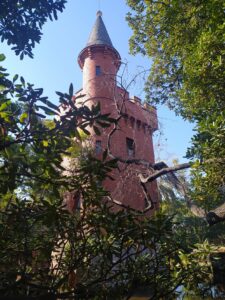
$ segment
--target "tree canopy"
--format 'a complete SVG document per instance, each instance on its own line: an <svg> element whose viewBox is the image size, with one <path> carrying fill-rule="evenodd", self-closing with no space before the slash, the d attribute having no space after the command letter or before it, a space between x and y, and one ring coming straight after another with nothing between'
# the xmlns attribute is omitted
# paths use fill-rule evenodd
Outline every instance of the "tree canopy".
<svg viewBox="0 0 225 300"><path fill-rule="evenodd" d="M127 16L127 20L133 31L133 35L130 40L130 50L134 54L139 52L150 57L153 62L145 90L148 101L155 104L165 104L179 115L195 124L195 133L192 139L192 144L187 153L187 158L194 160L192 181L194 189L191 197L207 209L211 209L224 202L225 196L224 192L225 138L225 124L224 85L225 77L224 60L225 56L224 45L224 3L220 0L194 1L167 0L159 1L151 0L147 1L141 0L136 1L128 0L131 11Z"/></svg>
<svg viewBox="0 0 225 300"><path fill-rule="evenodd" d="M1 42L7 41L8 45L13 45L12 50L15 50L16 55L20 55L21 60L26 55L33 57L32 50L35 46L35 44L40 42L42 33L41 34L42 27L48 19L53 20L53 19L57 20L58 12L62 12L65 8L66 0L51 0L47 1L43 0L32 1L22 0L18 1L14 0L9 1L1 0L0 3L1 10L0 11L0 32Z"/></svg>

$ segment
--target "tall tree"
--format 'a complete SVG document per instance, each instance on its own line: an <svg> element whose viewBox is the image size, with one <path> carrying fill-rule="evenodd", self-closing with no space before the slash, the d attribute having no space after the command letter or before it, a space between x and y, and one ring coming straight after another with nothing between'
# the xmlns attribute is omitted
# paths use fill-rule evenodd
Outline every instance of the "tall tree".
<svg viewBox="0 0 225 300"><path fill-rule="evenodd" d="M225 161L225 124L224 87L225 75L224 60L225 56L224 45L224 2L220 0L194 1L166 0L161 1L149 0L127 0L131 10L127 17L129 24L133 30L133 35L130 40L130 49L133 54L140 52L152 58L153 63L145 89L148 101L155 104L166 104L169 108L173 109L184 118L195 123L195 134L192 139L192 145L187 152L187 157L196 161L192 168L194 192L190 196L207 210L211 209L224 202L225 197L224 190L225 175L224 171ZM214 215L217 221L224 218L224 210L221 206L220 217Z"/></svg>

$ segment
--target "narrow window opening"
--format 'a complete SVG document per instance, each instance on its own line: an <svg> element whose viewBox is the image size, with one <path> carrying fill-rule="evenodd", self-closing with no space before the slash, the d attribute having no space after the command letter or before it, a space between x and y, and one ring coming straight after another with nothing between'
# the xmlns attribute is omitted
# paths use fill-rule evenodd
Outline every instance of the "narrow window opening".
<svg viewBox="0 0 225 300"><path fill-rule="evenodd" d="M126 139L127 153L129 157L133 157L135 154L135 144L133 139L127 138Z"/></svg>
<svg viewBox="0 0 225 300"><path fill-rule="evenodd" d="M130 119L131 127L134 128L135 122L135 118L131 116Z"/></svg>
<svg viewBox="0 0 225 300"><path fill-rule="evenodd" d="M141 121L139 120L137 120L137 127L139 131L141 127Z"/></svg>
<svg viewBox="0 0 225 300"><path fill-rule="evenodd" d="M100 140L96 140L95 147L95 151L96 155L100 154L102 151L102 144Z"/></svg>
<svg viewBox="0 0 225 300"><path fill-rule="evenodd" d="M96 66L96 76L100 76L101 74L101 67L100 66Z"/></svg>

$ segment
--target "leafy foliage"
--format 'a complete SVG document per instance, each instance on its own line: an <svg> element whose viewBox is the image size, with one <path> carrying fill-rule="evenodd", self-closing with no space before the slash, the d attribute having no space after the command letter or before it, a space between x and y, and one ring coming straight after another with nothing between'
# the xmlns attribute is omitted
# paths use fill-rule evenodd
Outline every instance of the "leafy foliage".
<svg viewBox="0 0 225 300"><path fill-rule="evenodd" d="M153 219L141 219L135 212L127 211L113 212L108 206L103 204L99 192L88 187L85 192L86 205L81 214L70 214L56 203L47 203L43 200L38 203L19 201L0 214L1 236L1 277L0 294L10 296L28 295L37 299L42 296L46 296L52 299L62 299L66 297L74 299L123 299L137 290L140 286L150 290L151 299L158 299L162 297L169 299L175 297L177 287L183 284L189 287L202 280L202 275L210 281L210 262L208 258L211 248L205 245L189 254L180 244L173 232L173 224L172 219L159 214ZM90 209L94 202L95 206ZM201 260L203 265L198 264Z"/></svg>
<svg viewBox="0 0 225 300"><path fill-rule="evenodd" d="M205 267L208 265L212 272L210 281L210 277L208 272L208 277L197 278L192 278L192 281L185 280L185 284L182 289L182 292L184 299L197 299L201 296L207 297L207 299L220 299L220 297L224 297L223 287L225 283L223 279L224 277L224 247L225 237L224 233L225 225L223 222L212 226L207 226L207 222L205 218L199 216L196 205L193 208L189 197L193 192L193 188L188 179L187 175L183 170L176 173L177 184L174 186L174 178L162 176L158 182L158 187L161 197L161 208L163 212L170 215L174 215L174 233L178 241L180 241L180 247L185 250L183 257L185 261L190 259L194 259L196 263ZM204 261L201 253L206 253L208 250L208 258ZM199 250L197 257L191 257L197 248ZM199 282L199 285L193 284L198 282ZM193 215L193 211L196 213Z"/></svg>
<svg viewBox="0 0 225 300"><path fill-rule="evenodd" d="M182 116L196 124L196 133L192 139L192 145L186 154L188 158L197 160L193 169L193 184L195 188L192 198L208 210L212 209L224 200L224 189L225 139L224 83L225 79L224 60L224 3L220 0L194 1L172 1L168 0L158 1L152 0L148 1L140 0L136 1L128 0L127 2L132 10L127 17L129 24L133 30L133 35L130 41L130 45L132 53L140 52L152 58L153 62L150 75L146 85L146 92L149 102L165 104Z"/></svg>
<svg viewBox="0 0 225 300"><path fill-rule="evenodd" d="M20 55L21 60L26 55L33 57L32 50L34 48L35 44L40 42L42 33L41 32L42 27L48 19L53 20L53 19L57 20L58 16L58 12L62 12L65 7L67 0L48 0L50 1L40 0L33 1L22 0L18 1L14 0L9 1L1 0L0 3L1 10L0 13L0 35L2 43L5 39L9 45L13 45L12 50L15 50L16 55Z"/></svg>
<svg viewBox="0 0 225 300"><path fill-rule="evenodd" d="M89 125L94 126L96 121L100 121L104 124L108 125L106 116L100 116L99 107L93 107L92 110L85 106L78 108L75 106L72 99L73 93L72 85L68 94L59 93L61 105L66 106L66 111L50 102L47 98L42 96L43 90L35 88L21 77L18 84L18 76L15 76L12 82L8 79L4 69L2 68L0 73L2 90L0 96L0 148L1 154L0 167L0 194L3 195L9 191L13 193L17 188L23 188L26 195L25 190L39 184L38 189L45 190L44 186L51 184L53 189L58 185L63 185L68 179L62 178L63 166L62 168L63 155L72 144L72 138L80 139L79 126L83 131ZM46 115L56 117L51 121L45 122Z"/></svg>

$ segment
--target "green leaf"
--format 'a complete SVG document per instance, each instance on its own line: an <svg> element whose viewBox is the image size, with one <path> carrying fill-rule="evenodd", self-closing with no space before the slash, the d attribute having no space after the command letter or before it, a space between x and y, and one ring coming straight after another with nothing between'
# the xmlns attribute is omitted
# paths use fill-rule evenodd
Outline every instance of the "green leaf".
<svg viewBox="0 0 225 300"><path fill-rule="evenodd" d="M23 86L25 86L25 81L23 77L21 75L20 80Z"/></svg>
<svg viewBox="0 0 225 300"><path fill-rule="evenodd" d="M87 135L90 135L90 132L85 128L81 127L82 131Z"/></svg>
<svg viewBox="0 0 225 300"><path fill-rule="evenodd" d="M48 147L49 144L47 140L43 140L42 142L44 147Z"/></svg>
<svg viewBox="0 0 225 300"><path fill-rule="evenodd" d="M73 94L73 84L71 82L69 89L69 94L72 98Z"/></svg>
<svg viewBox="0 0 225 300"><path fill-rule="evenodd" d="M6 109L11 103L11 101L9 100L0 105L0 111L2 111Z"/></svg>
<svg viewBox="0 0 225 300"><path fill-rule="evenodd" d="M24 123L24 122L27 118L28 117L28 113L24 112L20 117L20 122L23 123Z"/></svg>
<svg viewBox="0 0 225 300"><path fill-rule="evenodd" d="M107 128L111 126L111 124L109 123L102 122L97 120L96 123L98 124L103 128Z"/></svg>
<svg viewBox="0 0 225 300"><path fill-rule="evenodd" d="M65 95L63 93L56 91L56 94L61 97L64 98Z"/></svg>
<svg viewBox="0 0 225 300"><path fill-rule="evenodd" d="M19 76L16 74L13 78L13 83L17 80Z"/></svg>
<svg viewBox="0 0 225 300"><path fill-rule="evenodd" d="M48 115L56 115L56 112L47 107L39 105L38 108L40 108Z"/></svg>
<svg viewBox="0 0 225 300"><path fill-rule="evenodd" d="M5 60L5 58L6 58L4 54L0 54L0 62Z"/></svg>
<svg viewBox="0 0 225 300"><path fill-rule="evenodd" d="M93 127L94 131L96 135L100 136L101 134L101 133L98 127L94 126Z"/></svg>
<svg viewBox="0 0 225 300"><path fill-rule="evenodd" d="M45 104L49 107L57 111L59 111L59 107L51 102L52 101L49 101L47 97L42 97L44 98L41 98L38 100Z"/></svg>
<svg viewBox="0 0 225 300"><path fill-rule="evenodd" d="M4 119L5 122L9 122L10 121L9 116L10 115L6 112L0 112L0 116L3 120Z"/></svg>

